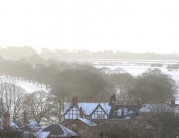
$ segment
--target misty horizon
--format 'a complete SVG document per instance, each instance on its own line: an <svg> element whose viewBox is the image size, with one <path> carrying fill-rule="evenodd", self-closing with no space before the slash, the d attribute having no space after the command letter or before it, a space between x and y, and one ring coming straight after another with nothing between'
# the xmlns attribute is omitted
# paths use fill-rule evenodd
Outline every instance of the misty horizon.
<svg viewBox="0 0 179 138"><path fill-rule="evenodd" d="M179 1L170 1L166 0L162 1L149 0L151 1L143 0L135 1L131 0L127 1L118 0L110 1L107 0L103 1L98 1L92 0L88 1L84 0L70 1L60 1L56 0L52 1L47 0L31 1L15 1L11 0L9 1L0 1L0 15L1 19L0 26L0 46L4 47L9 46L22 46L27 45L39 50L41 46L51 49L66 49L70 50L77 49L88 49L91 51L100 51L112 49L114 51L126 51L134 53L142 53L149 52L162 54L179 53L179 49L177 48L179 45L179 26L178 28L179 21L178 17L179 13L178 7Z"/></svg>
<svg viewBox="0 0 179 138"><path fill-rule="evenodd" d="M126 51L118 49L114 50L115 49L104 49L96 50L92 50L85 48L78 48L70 49L64 48L60 48L56 47L58 48L41 47L36 47L25 45L21 46L0 46L0 49L7 49L9 47L14 47L18 48L29 47L33 49L38 53L36 54L41 54L43 49L49 50L53 52L56 50L60 50L68 52L73 53L81 51L88 51L90 53L104 52L108 51L112 51L114 53L119 52L126 53L141 54L149 53L153 54L166 55L171 55L171 54L175 55L179 55L179 52L175 51L176 52L173 52L169 53L171 52L166 53L154 52L150 51L142 52L138 52Z"/></svg>

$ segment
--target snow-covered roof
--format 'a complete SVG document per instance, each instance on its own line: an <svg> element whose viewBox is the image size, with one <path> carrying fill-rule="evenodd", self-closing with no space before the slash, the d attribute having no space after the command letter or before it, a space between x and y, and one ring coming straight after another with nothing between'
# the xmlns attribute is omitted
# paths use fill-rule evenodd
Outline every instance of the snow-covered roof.
<svg viewBox="0 0 179 138"><path fill-rule="evenodd" d="M80 136L78 134L71 130L61 125L59 126L63 129L64 133L62 136L67 136L65 137L71 136L69 137L74 136Z"/></svg>
<svg viewBox="0 0 179 138"><path fill-rule="evenodd" d="M33 134L36 138L48 138L48 137L50 133L51 132L47 132L37 131L37 132Z"/></svg>
<svg viewBox="0 0 179 138"><path fill-rule="evenodd" d="M78 103L78 106L76 107L80 108L81 107L85 115L91 115L91 113L95 110L98 105L100 105L104 110L107 114L109 114L111 107L108 103ZM71 108L72 104L73 103L68 102L65 106L63 114L64 114Z"/></svg>
<svg viewBox="0 0 179 138"><path fill-rule="evenodd" d="M109 103L100 103L100 104L107 114L109 114L110 110L111 110L111 106L109 106Z"/></svg>
<svg viewBox="0 0 179 138"><path fill-rule="evenodd" d="M63 114L67 112L67 110L69 110L71 108L72 104L73 103L70 102L66 103L66 104L64 108Z"/></svg>
<svg viewBox="0 0 179 138"><path fill-rule="evenodd" d="M96 126L98 125L93 122L85 118L78 118L78 119L89 126Z"/></svg>
<svg viewBox="0 0 179 138"><path fill-rule="evenodd" d="M70 137L74 136L72 137L79 136L78 134L71 130L59 124L52 124L54 125L50 125L40 130L42 132L51 132L51 136L52 138L55 137Z"/></svg>
<svg viewBox="0 0 179 138"><path fill-rule="evenodd" d="M37 123L35 119L31 118L32 119L28 119L28 123L32 125L36 125Z"/></svg>
<svg viewBox="0 0 179 138"><path fill-rule="evenodd" d="M94 110L99 104L100 103L78 103L78 107L80 108L81 107L85 115L91 115L91 114Z"/></svg>
<svg viewBox="0 0 179 138"><path fill-rule="evenodd" d="M10 121L10 127L14 129L17 129L18 127L11 119Z"/></svg>
<svg viewBox="0 0 179 138"><path fill-rule="evenodd" d="M179 104L179 100L175 100L175 104Z"/></svg>

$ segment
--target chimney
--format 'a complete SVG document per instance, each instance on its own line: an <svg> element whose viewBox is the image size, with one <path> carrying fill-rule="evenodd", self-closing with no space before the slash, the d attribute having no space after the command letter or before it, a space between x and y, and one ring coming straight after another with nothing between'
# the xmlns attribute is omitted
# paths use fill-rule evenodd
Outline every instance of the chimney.
<svg viewBox="0 0 179 138"><path fill-rule="evenodd" d="M6 130L10 128L10 115L8 111L4 113L3 116L3 121L4 129L6 129Z"/></svg>
<svg viewBox="0 0 179 138"><path fill-rule="evenodd" d="M142 102L141 98L138 98L137 100L137 104L140 110L141 107L142 109Z"/></svg>
<svg viewBox="0 0 179 138"><path fill-rule="evenodd" d="M111 107L112 103L112 95L110 98L109 104Z"/></svg>
<svg viewBox="0 0 179 138"><path fill-rule="evenodd" d="M174 108L175 106L175 100L173 100L175 99L171 100L171 107Z"/></svg>
<svg viewBox="0 0 179 138"><path fill-rule="evenodd" d="M93 98L90 94L90 97L89 102L92 103L93 103Z"/></svg>
<svg viewBox="0 0 179 138"><path fill-rule="evenodd" d="M111 95L109 105L113 107L111 108L115 108L117 103L116 100L116 94L112 94L114 95Z"/></svg>
<svg viewBox="0 0 179 138"><path fill-rule="evenodd" d="M73 96L72 100L72 104L78 106L78 98L75 96Z"/></svg>
<svg viewBox="0 0 179 138"><path fill-rule="evenodd" d="M84 114L82 108L80 106L80 118L83 118L84 116Z"/></svg>

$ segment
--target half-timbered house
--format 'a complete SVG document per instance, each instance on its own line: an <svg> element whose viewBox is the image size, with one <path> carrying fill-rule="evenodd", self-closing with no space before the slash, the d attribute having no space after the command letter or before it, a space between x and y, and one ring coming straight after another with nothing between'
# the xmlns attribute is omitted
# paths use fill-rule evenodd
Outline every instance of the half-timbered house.
<svg viewBox="0 0 179 138"><path fill-rule="evenodd" d="M92 120L96 122L96 121L98 122L103 121L107 119L108 119L109 111L110 113L111 106L109 106L109 103L90 103L92 102L86 103L78 103L78 99L77 97L73 97L72 100L72 102L67 103L65 106L63 114L64 118L64 122L67 122L80 117L85 118Z"/></svg>

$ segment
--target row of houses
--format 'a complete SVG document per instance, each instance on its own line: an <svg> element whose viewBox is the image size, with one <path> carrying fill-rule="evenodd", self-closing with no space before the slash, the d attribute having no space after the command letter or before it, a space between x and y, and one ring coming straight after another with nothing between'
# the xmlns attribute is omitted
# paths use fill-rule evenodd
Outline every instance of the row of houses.
<svg viewBox="0 0 179 138"><path fill-rule="evenodd" d="M176 115L179 114L179 101L172 100L171 102L159 104L142 104L142 100L140 99L139 98L135 105L119 105L116 101L116 95L111 95L109 102L103 103L98 103L94 102L92 96L90 98L89 102L79 102L77 97L73 97L71 101L71 102L66 103L65 107L64 108L63 115L64 119L62 124L52 124L48 126L41 128L43 127L34 120L36 119L29 119L24 126L19 128L15 123L10 120L10 115L8 112L4 113L2 117L0 119L0 130L9 130L19 132L23 135L23 138L61 138L72 137L76 138L81 136L75 132L70 129L73 128L94 128L98 126L100 126L105 122L117 122L134 120L134 119L142 117L144 115L154 112L167 111L175 113Z"/></svg>
<svg viewBox="0 0 179 138"><path fill-rule="evenodd" d="M107 121L107 122L111 121L115 122L119 121L130 120L138 118L142 118L143 116L152 112L158 112L163 111L172 112L176 114L176 116L179 112L179 101L172 100L171 102L159 104L142 104L142 100L139 98L135 105L118 105L116 101L116 96L115 94L110 97L110 101L106 103L95 103L92 98L91 96L89 102L78 102L78 98L73 96L72 100L65 105L63 115L64 118L63 125L70 128L73 127L81 128L88 127L94 127L98 126Z"/></svg>

